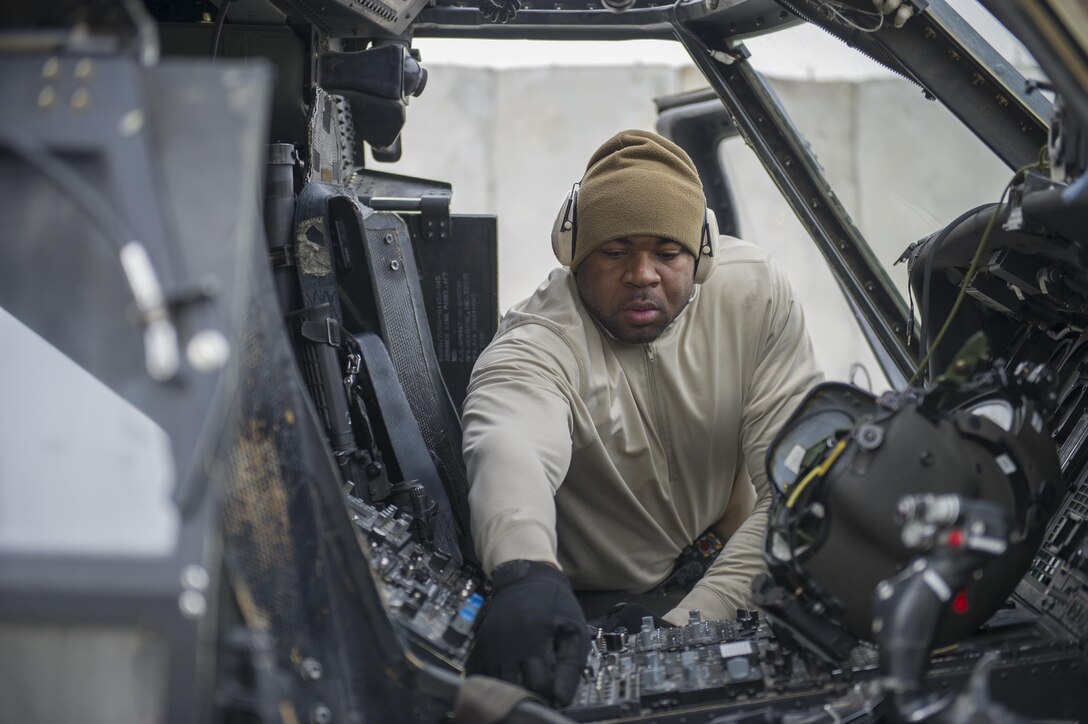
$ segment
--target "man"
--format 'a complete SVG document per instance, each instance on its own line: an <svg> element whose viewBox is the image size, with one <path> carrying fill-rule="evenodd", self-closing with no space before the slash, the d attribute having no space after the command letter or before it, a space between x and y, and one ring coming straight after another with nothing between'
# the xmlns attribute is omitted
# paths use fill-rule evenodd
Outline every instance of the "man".
<svg viewBox="0 0 1088 724"><path fill-rule="evenodd" d="M567 269L555 269L533 296L511 309L474 369L464 407L464 452L471 487L469 495L475 544L495 589L468 668L521 684L562 705L572 698L588 647L584 615L572 590L640 593L653 589L669 576L681 551L708 530L727 541L721 554L683 599L659 597L668 607L654 612L672 625L687 624L689 611L699 610L705 619L731 618L746 603L752 577L762 569L761 548L770 496L763 459L772 438L806 391L820 379L800 309L782 272L757 248L726 237L715 254L712 224L694 165L681 148L653 133L626 130L604 143L593 156L558 221L552 244Z"/></svg>

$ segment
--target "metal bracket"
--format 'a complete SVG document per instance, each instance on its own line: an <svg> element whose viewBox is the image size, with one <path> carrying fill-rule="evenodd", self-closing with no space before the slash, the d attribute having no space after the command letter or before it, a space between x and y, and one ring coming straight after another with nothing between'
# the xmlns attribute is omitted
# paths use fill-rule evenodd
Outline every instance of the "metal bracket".
<svg viewBox="0 0 1088 724"><path fill-rule="evenodd" d="M422 228L423 236L426 241L447 241L450 237L450 198L446 196L435 196L425 195L420 200L420 209L422 221Z"/></svg>

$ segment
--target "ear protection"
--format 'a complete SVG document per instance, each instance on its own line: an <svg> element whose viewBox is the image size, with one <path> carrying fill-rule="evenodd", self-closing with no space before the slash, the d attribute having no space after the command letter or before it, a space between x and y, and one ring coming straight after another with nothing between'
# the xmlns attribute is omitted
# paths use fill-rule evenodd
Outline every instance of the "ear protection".
<svg viewBox="0 0 1088 724"><path fill-rule="evenodd" d="M562 204L552 228L552 247L557 260L564 266L570 267L575 257L577 246L577 203L580 184L576 182ZM716 266L716 259L718 255L719 235L717 220L713 210L707 207L700 243L700 252L696 259L694 279L695 284L702 284L710 277Z"/></svg>

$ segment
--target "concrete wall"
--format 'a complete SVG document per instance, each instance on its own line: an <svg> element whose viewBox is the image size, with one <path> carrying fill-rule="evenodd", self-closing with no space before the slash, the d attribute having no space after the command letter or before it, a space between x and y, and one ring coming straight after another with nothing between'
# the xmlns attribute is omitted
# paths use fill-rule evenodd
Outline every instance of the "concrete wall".
<svg viewBox="0 0 1088 724"><path fill-rule="evenodd" d="M402 162L379 168L452 182L454 188L453 207L456 212L491 213L499 216L500 262L500 307L504 309L529 294L555 264L549 245L549 231L558 206L573 181L580 177L589 154L610 134L628 127L653 128L656 119L653 98L699 87L703 81L692 68L664 66L506 69L433 66L426 92L409 106ZM904 292L906 268L890 266L908 244L934 231L963 211L985 201L996 200L1010 174L943 107L923 99L917 88L897 78L848 82L772 81L778 95L809 143L843 203ZM819 254L750 151L739 138L725 143L720 155L734 181L743 237L766 248L784 265L805 308L816 351L830 379L847 379L856 363L865 365L878 389L885 385L842 297Z"/></svg>
<svg viewBox="0 0 1088 724"><path fill-rule="evenodd" d="M905 298L907 293L907 266L894 264L909 244L929 235L966 210L998 198L1011 173L941 105L924 99L916 87L896 79L856 82L776 81L774 88L807 141L840 200ZM806 311L816 351L830 379L847 379L854 364L863 364L878 389L885 384L846 303L821 256L752 153L738 138L724 143L722 162L737 181L734 187L744 237L768 249L784 265Z"/></svg>
<svg viewBox="0 0 1088 724"><path fill-rule="evenodd" d="M586 160L601 142L622 128L654 128L656 115L653 98L681 91L684 72L665 67L623 68L533 68L513 70L440 66L431 68L426 92L409 105L402 160L389 170L451 182L454 189L452 205L454 212L498 214L500 247L500 306L503 310L530 294L556 264L550 249L550 228L565 194L582 175Z"/></svg>

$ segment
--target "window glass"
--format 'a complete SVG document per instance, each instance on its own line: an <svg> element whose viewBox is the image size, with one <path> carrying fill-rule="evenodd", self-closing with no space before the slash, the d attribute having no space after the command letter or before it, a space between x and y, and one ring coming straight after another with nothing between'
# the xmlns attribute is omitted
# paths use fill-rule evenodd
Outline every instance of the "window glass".
<svg viewBox="0 0 1088 724"><path fill-rule="evenodd" d="M845 296L839 291L837 282L819 251L767 174L755 154L739 136L724 140L719 149L720 160L731 182L742 237L768 251L785 270L800 302L819 363L828 379L852 382L878 394L889 386L854 318Z"/></svg>
<svg viewBox="0 0 1088 724"><path fill-rule="evenodd" d="M156 423L0 307L0 398L3 412L0 416L0 553L62 554L67 555L157 557L173 552L178 530L178 514L170 499L174 481L174 464L167 434Z"/></svg>
<svg viewBox="0 0 1088 724"><path fill-rule="evenodd" d="M838 42L828 64L824 53L813 53L807 60L797 63L797 47L823 47L832 36L813 26L804 25L746 41L754 67L761 70L811 150L835 193L905 301L909 291L906 264L895 264L909 245L936 232L969 209L997 201L1013 173L957 118L937 101L927 99L920 88ZM768 197L775 190L768 180L752 186L746 178L733 181L746 237L758 241L784 262L806 308L814 343L830 378L845 379L858 363L875 373L864 338L858 333L841 293L828 294L837 287L823 260L785 203ZM1028 78L1042 77L1035 63L1023 47L982 8L968 0L956 0L950 4L1012 65ZM735 174L755 163L753 154L737 139L722 145L722 160Z"/></svg>

